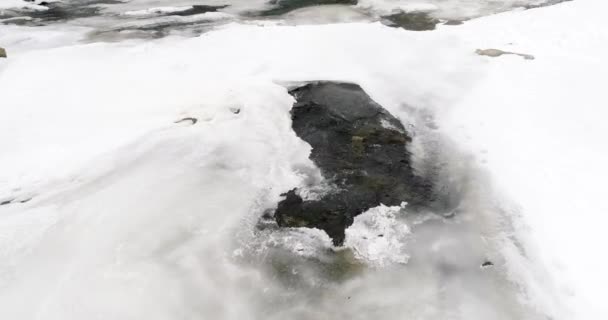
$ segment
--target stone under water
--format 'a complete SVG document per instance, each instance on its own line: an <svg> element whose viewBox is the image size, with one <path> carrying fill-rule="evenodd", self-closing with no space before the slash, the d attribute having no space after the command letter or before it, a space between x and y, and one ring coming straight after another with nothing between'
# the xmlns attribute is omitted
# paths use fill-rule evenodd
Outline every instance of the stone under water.
<svg viewBox="0 0 608 320"><path fill-rule="evenodd" d="M401 122L369 97L360 86L353 84L324 82L305 85L290 92L297 100L291 112L293 129L298 136L312 146L310 158L320 170L332 190L316 199L304 199L295 188L287 192L275 212L275 219L280 227L304 227L322 229L332 238L334 245L342 245L345 237L345 229L352 224L355 216L381 204L395 206L407 202L410 207L424 206L432 200L432 189L430 183L415 174L412 165L411 156L407 149L411 139Z"/></svg>

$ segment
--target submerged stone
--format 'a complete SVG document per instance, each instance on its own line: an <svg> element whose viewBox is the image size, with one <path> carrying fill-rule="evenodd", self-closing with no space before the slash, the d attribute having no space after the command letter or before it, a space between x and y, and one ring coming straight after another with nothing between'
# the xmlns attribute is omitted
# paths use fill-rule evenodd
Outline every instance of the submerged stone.
<svg viewBox="0 0 608 320"><path fill-rule="evenodd" d="M440 20L433 17L427 12L409 12L399 11L399 12L383 17L389 26L395 27L399 27L408 30L414 31L418 31L435 30L436 25L440 23Z"/></svg>
<svg viewBox="0 0 608 320"><path fill-rule="evenodd" d="M358 0L273 0L269 2L273 6L271 9L261 12L260 15L264 16L268 16L281 15L292 11L298 9L312 6L325 5L334 5L338 4L349 5L356 5L358 2Z"/></svg>
<svg viewBox="0 0 608 320"><path fill-rule="evenodd" d="M299 288L311 286L310 279L313 274L315 278L319 278L328 283L339 283L351 279L364 271L366 266L361 261L357 260L352 250L345 248L337 250L326 250L326 252L319 253L319 257L303 257L296 254L275 248L275 250L269 252L265 259L269 264L269 271L272 276L285 286L291 288Z"/></svg>
<svg viewBox="0 0 608 320"><path fill-rule="evenodd" d="M342 245L345 237L345 229L353 223L354 217L373 207L380 205L394 206L406 202L413 207L425 205L431 200L431 186L425 180L415 175L411 163L411 155L406 149L411 140L401 122L375 102L357 85L341 83L315 83L298 88L290 92L297 100L291 112L293 129L299 137L310 144L312 148L310 158L320 169L323 176L334 189L316 200L303 199L298 193L296 189L288 191L275 212L275 219L280 227L306 227L324 230L332 239L335 245Z"/></svg>

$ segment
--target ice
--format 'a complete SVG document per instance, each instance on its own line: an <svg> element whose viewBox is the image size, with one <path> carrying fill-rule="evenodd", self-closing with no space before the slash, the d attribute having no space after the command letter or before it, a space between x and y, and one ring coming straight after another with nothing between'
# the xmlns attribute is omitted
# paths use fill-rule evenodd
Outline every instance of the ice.
<svg viewBox="0 0 608 320"><path fill-rule="evenodd" d="M182 7L160 7L148 8L141 10L128 11L123 13L124 15L135 16L141 16L154 15L172 13L187 11L187 10L192 9L192 6L184 6Z"/></svg>
<svg viewBox="0 0 608 320"><path fill-rule="evenodd" d="M604 319L608 313L602 300L606 279L603 252L606 204L602 202L607 162L604 93L608 36L604 1L582 0L551 7L493 15L421 34L358 20L358 13L344 17L337 7L304 9L291 14L307 25L309 12L324 12L342 22L356 17L357 23L285 26L256 21L226 24L195 38L172 35L156 40L127 40L116 43L83 43L92 27L72 21L37 27L0 25L0 46L8 49L9 59L0 59L0 199L33 199L0 206L0 319L78 319L95 317L118 319L346 319L403 319L404 315L420 319ZM334 248L320 230L258 228L259 218L281 199L281 193L319 180L306 144L292 132L288 113L293 101L285 87L314 80L354 81L413 131L413 154L421 171L433 174L455 211L403 214L403 208L376 207L355 219L348 248ZM516 2L415 2L437 5L436 14L445 18L468 17L512 7ZM193 5L186 1L134 1L116 6L115 14L158 7ZM492 58L475 55L475 50L489 48L533 54L534 61L508 56ZM261 6L261 2L234 2L229 14ZM397 1L386 3L387 11L406 4L417 10L425 7ZM99 16L102 25L115 25L115 20ZM196 124L174 122L187 117L197 118ZM494 267L480 268L488 260ZM384 6L375 1L373 11Z"/></svg>
<svg viewBox="0 0 608 320"><path fill-rule="evenodd" d="M605 112L603 107L602 80L608 72L606 65L600 62L602 56L608 54L605 44L608 36L598 23L604 4L598 1L580 1L542 9L548 16L540 21L534 11L507 14L472 22L462 28L474 28L482 47L494 47L534 54L537 59L531 64L513 57L496 58L485 61L489 68L486 78L447 114L444 123L452 123L445 129L455 133L456 126L463 125L466 129L460 129L461 140L472 148L485 151L477 154L505 192L519 203L526 225L533 230L530 242L537 244L544 264L557 281L556 290L564 295L566 301L573 304L580 319L603 317L608 314L600 297L608 280L601 266L605 264L605 258L597 253L603 250L603 213L607 209L602 197L604 179L608 174L605 164L608 160L608 151L603 140L608 134L603 123ZM508 25L535 25L525 36L519 36L514 29L499 28ZM556 28L554 21L566 21L577 18L580 13L585 17L571 28Z"/></svg>
<svg viewBox="0 0 608 320"><path fill-rule="evenodd" d="M41 1L30 2L26 2L22 0L3 0L0 4L0 9L7 9L20 8L18 9L24 8L34 10L46 10L47 8L38 4ZM48 2L55 2L52 0Z"/></svg>
<svg viewBox="0 0 608 320"><path fill-rule="evenodd" d="M229 12L234 14L263 9L268 7L268 1L264 0L207 0L201 3L193 0L132 0L119 4L114 4L106 6L108 11L118 13L131 11L146 10L151 8L168 7L182 7L196 5L220 6L229 5L223 11Z"/></svg>
<svg viewBox="0 0 608 320"><path fill-rule="evenodd" d="M284 15L283 18L287 23L295 25L318 24L340 23L370 21L370 16L364 12L351 6L337 5L326 5L324 6L314 6L295 10Z"/></svg>
<svg viewBox="0 0 608 320"><path fill-rule="evenodd" d="M99 43L30 51L10 59L0 75L3 98L12 103L2 119L2 167L12 169L2 174L2 192L17 196L22 192L32 192L38 196L26 204L3 206L2 211L18 212L27 218L30 209L53 203L46 214L60 217L51 227L40 222L41 240L24 244L17 238L10 247L28 246L33 251L7 267L3 273L10 274L0 299L2 316L27 319L43 315L48 319L78 318L93 313L116 318L142 317L163 319L170 316L234 318L257 315L276 301L291 296L271 276L240 266L231 260L233 251L248 249L230 235L250 229L263 211L277 204L280 193L302 184L311 166L308 147L291 130L288 113L292 100L282 83L323 79L359 82L382 106L403 119L409 119L404 103L422 107L455 98L474 78L476 55L452 40L450 50L432 50L452 37L438 33L428 37L375 24L360 23L325 26L269 27L233 24L195 39L168 38L153 42ZM388 320L421 303L416 299L399 306L399 298L390 294L413 279L402 267L388 273L355 275L347 287L330 282L321 287L326 277L344 279L334 270L358 270L356 265L329 257L290 298L292 302L277 310L274 315L322 312L338 319L377 305L377 300L356 292L383 291L392 303L381 314ZM358 251L385 265L390 252L355 244ZM337 294L333 306L313 299L327 285ZM425 298L437 297L434 275L430 275L415 288L429 290ZM453 307L479 305L479 289L470 288L473 298L453 300ZM517 308L505 313L506 304L497 304L481 315L492 315L499 311L508 316L527 312ZM450 311L431 305L428 309L415 309L413 315L440 315ZM346 302L346 293L358 301L358 308L348 310L338 307ZM172 123L184 117L197 117L197 124L189 127ZM404 278L393 287L381 280L389 274ZM223 306L221 300L231 296L242 308ZM510 288L502 299L511 303L516 296ZM480 261L471 260L469 267L477 273ZM309 267L294 270L299 276L308 274ZM451 294L463 290L459 283L453 284ZM455 70L435 61L443 61L463 69ZM390 248L399 245L397 233ZM385 86L386 83L415 85ZM462 82L450 81L458 75ZM268 295L258 293L268 287ZM404 252L396 258L403 262Z"/></svg>
<svg viewBox="0 0 608 320"><path fill-rule="evenodd" d="M153 30L158 28L185 25L207 22L214 22L223 20L227 20L234 17L230 14L221 12L208 12L187 16L166 16L150 18L143 21L133 21L116 24L104 32L115 30L119 31L124 30ZM130 14L134 16L139 14Z"/></svg>
<svg viewBox="0 0 608 320"><path fill-rule="evenodd" d="M209 107L190 115L201 116L202 126L170 126L150 133L110 154L103 156L61 189L41 189L39 195L28 204L3 208L2 239L10 237L10 242L4 242L1 261L14 261L2 267L2 273L11 276L2 283L4 290L0 301L3 316L26 319L42 316L49 319L78 317L93 313L121 318L140 316L161 319L177 314L196 315L199 308L218 303L223 295L217 295L218 287L204 273L197 284L198 268L229 271L229 264L222 266L233 229L248 212L250 203L269 188L279 190L299 180L289 169L291 165L307 161L304 144L290 131L285 110L290 107L291 97L279 87L242 87L244 91L265 93L263 97L255 98L244 92L235 100L231 98L237 85L224 89L216 88L206 95ZM39 241L33 241L14 232L17 227L34 232L40 228ZM242 103L243 111L238 117L227 109L235 103ZM23 246L34 253L16 260L15 251L21 255ZM285 158L264 159L266 154L276 154L280 149ZM182 281L194 281L190 290L182 286ZM92 295L82 295L85 283ZM67 311L70 301L79 302ZM183 273L183 277L173 278L174 273ZM275 141L272 145L263 143L269 139ZM213 265L205 265L205 261L215 261ZM44 271L37 269L41 264L45 265ZM48 217L56 217L49 225ZM237 290L240 285L226 287ZM159 310L153 305L163 305ZM285 112L273 112L284 108ZM244 127L258 128L252 131Z"/></svg>
<svg viewBox="0 0 608 320"><path fill-rule="evenodd" d="M355 218L355 222L346 231L346 235L345 246L353 249L357 258L361 259L371 265L384 266L388 264L399 263L403 264L407 263L409 256L405 249L405 245L410 232L409 228L405 223L397 221L396 216L401 212L401 207L391 207L381 206L376 208L373 208Z"/></svg>
<svg viewBox="0 0 608 320"><path fill-rule="evenodd" d="M388 14L397 10L402 10L408 12L416 11L429 12L440 18L448 20L464 20L508 10L520 7L520 8L554 2L560 2L560 0L479 0L411 0L360 0L359 7L368 8L381 14Z"/></svg>

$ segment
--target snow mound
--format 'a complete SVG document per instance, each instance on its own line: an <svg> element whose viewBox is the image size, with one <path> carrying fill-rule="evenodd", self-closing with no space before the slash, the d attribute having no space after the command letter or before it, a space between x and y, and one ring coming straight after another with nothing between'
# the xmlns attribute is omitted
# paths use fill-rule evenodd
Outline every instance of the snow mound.
<svg viewBox="0 0 608 320"><path fill-rule="evenodd" d="M365 262L372 266L381 267L396 263L402 264L407 263L409 256L405 250L405 244L410 231L409 227L403 222L397 219L397 215L402 208L398 206L394 206L390 207L382 205L371 209L354 218L354 222L346 231L346 235L345 246L353 249L356 258Z"/></svg>

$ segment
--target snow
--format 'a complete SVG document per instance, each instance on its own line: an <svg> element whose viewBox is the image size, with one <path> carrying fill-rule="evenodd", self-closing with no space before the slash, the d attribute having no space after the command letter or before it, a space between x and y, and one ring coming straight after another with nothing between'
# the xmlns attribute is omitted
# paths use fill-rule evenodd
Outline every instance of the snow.
<svg viewBox="0 0 608 320"><path fill-rule="evenodd" d="M602 2L589 0L565 4L540 10L505 14L490 18L482 18L461 27L470 33L474 32L481 40L477 46L511 48L535 55L537 59L532 64L516 57L484 58L488 68L485 77L444 117L445 130L454 133L460 131L461 138L470 148L486 151L478 156L510 198L516 200L533 235L547 268L560 284L560 289L579 312L578 319L604 318L608 311L601 301L608 278L602 268L608 261L601 253L606 242L603 217L608 207L602 200L604 179L608 176L608 148L604 140L608 135L604 122L606 97L602 94L603 80L608 74L608 67L602 60L608 53L606 27L600 16L605 7ZM577 21L569 27L558 27L555 21ZM506 25L522 27L516 28L500 28ZM518 30L525 28L525 37Z"/></svg>
<svg viewBox="0 0 608 320"><path fill-rule="evenodd" d="M358 7L367 8L382 14L389 14L397 10L402 10L406 12L431 12L437 17L449 20L457 20L468 19L503 11L526 5L535 5L549 2L553 0L475 0L473 1L465 0L386 0L362 0L358 2Z"/></svg>
<svg viewBox="0 0 608 320"><path fill-rule="evenodd" d="M402 207L387 207L382 205L365 212L356 217L354 223L346 231L345 247L352 248L357 258L362 260L369 264L381 267L395 263L407 263L409 256L404 248L410 231L407 225L396 218Z"/></svg>
<svg viewBox="0 0 608 320"><path fill-rule="evenodd" d="M152 131L111 153L102 156L72 179L50 190L45 188L28 204L11 205L4 210L0 234L8 239L2 253L2 274L10 275L10 280L4 281L0 300L2 315L20 319L29 319L43 316L48 319L70 318L94 314L104 317L124 318L145 316L151 319L165 319L174 315L188 293L182 290L179 279L170 275L176 272L197 278L197 268L208 269L207 258L226 265L226 269L211 274L225 276L223 282L232 276L221 245L233 234L231 230L250 209L250 204L270 187L280 190L297 182L299 178L288 169L291 165L309 161L300 149L308 150L291 131L286 113L276 111L290 106L291 98L280 88L244 84L242 95L233 96L238 87L209 89L208 95L200 91L210 105L188 113L201 119L201 125L187 127L168 125ZM217 304L223 296L217 294L218 287L205 278L192 285L197 297L210 304ZM238 117L228 110L236 103L244 109ZM22 258L21 247L29 248L36 253ZM145 305L158 305L154 316L148 313ZM15 228L29 230L28 237L20 237ZM264 91L264 100L246 93ZM190 303L182 312L196 314ZM31 238L45 239L30 247ZM91 295L81 295L85 284ZM236 284L227 286L231 290L239 290ZM273 159L266 159L266 154L274 154ZM40 264L45 264L44 270L37 269ZM95 144L103 150L107 145ZM274 144L263 143L271 138ZM163 260L175 261L167 265Z"/></svg>
<svg viewBox="0 0 608 320"><path fill-rule="evenodd" d="M424 62L434 58L430 55L422 57L408 48L408 41L417 40L420 50L433 46L434 38L423 39L419 34L405 33L376 24L287 27L263 27L233 24L195 39L170 38L152 43L89 44L33 51L12 57L1 75L4 100L14 103L2 119L3 136L2 145L8 156L2 158L0 163L13 169L0 180L10 189L29 183L27 176L40 178L57 171L60 177L96 154L114 148L160 125L169 125L210 98L206 91L227 90L236 83L250 82L271 84L280 83L326 79L357 81L365 87L382 86L383 77L389 76L400 82L417 82L418 87L403 88L415 106L429 97L418 89L425 86L427 90L443 83L445 94L459 92L458 84L449 83L450 69L444 79L421 79L420 75L433 71ZM384 55L391 56L390 52L404 52L398 59L370 60L367 66L359 63L379 45L385 46ZM383 95L385 106L396 113L403 96ZM471 63L474 57L466 50L446 58L461 60L461 65ZM375 38L366 43L359 42L356 33L366 33ZM305 48L287 45L295 40L313 44ZM412 61L420 61L418 69L408 66ZM86 79L86 86L78 86L77 79ZM370 78L368 70L378 70L376 76ZM391 75L393 69L410 71ZM317 49L320 45L329 48L321 53ZM264 92L259 91L257 99L264 99ZM53 108L47 107L46 101L53 101ZM325 33L327 37L317 38L319 32ZM326 68L318 68L314 64L324 64ZM40 158L46 159L44 164L37 163ZM349 58L344 55L345 51L352 52ZM231 61L227 66L219 61ZM234 99L243 99L235 94Z"/></svg>
<svg viewBox="0 0 608 320"><path fill-rule="evenodd" d="M277 308L274 316L347 317L381 308L383 319L400 318L406 311L418 318L508 319L513 308L505 302L498 311L483 309L476 292L464 295L453 282L443 292L458 316L432 309L437 298L432 275L422 273L417 282L390 268L405 261L415 248L395 230L407 227L416 235L415 221L402 224L393 208L377 207L358 217L346 240L363 261L385 267L387 273L368 273L362 278L328 290L331 296L316 309L299 300L277 306L263 303L286 299L280 287L250 265L244 267L233 261L234 254L248 249L250 231L263 211L274 206L284 191L304 184L315 169L308 157L310 147L296 137L290 127L289 110L293 101L285 87L294 83L321 79L358 82L374 99L407 124L420 109L432 114L441 134L459 151L472 155L466 161L486 174L501 196L492 200L510 208L516 229L513 235L526 248L524 258L510 237L501 238L506 271L515 283L523 285L527 301L554 319L604 319L608 313L602 299L608 279L603 269L607 261L603 252L606 203L602 201L608 161L604 79L608 74L608 27L603 15L608 5L599 0L580 0L540 9L503 13L421 33L389 28L377 23L294 26L227 24L196 38L169 37L153 41L125 41L118 43L82 43L90 29L69 24L36 28L0 25L0 46L7 48L9 59L0 59L0 199L34 199L0 207L0 317L14 319L79 319L92 317L119 319L250 318L268 314L264 308ZM315 231L291 231L277 241L308 258L329 247L329 239ZM435 239L441 263L462 268L464 260L444 254L460 247L448 239ZM533 62L516 56L480 57L473 52L486 47L535 55ZM480 12L479 3L450 12L458 2L432 2L449 17ZM145 1L133 1L120 7L119 12L151 8ZM388 236L371 242L362 241L380 228ZM196 125L173 123L186 116L199 119ZM339 309L347 294L357 308ZM388 2L387 8L415 2ZM15 2L2 0L1 7L15 6ZM486 297L501 301L503 297L490 294Z"/></svg>

